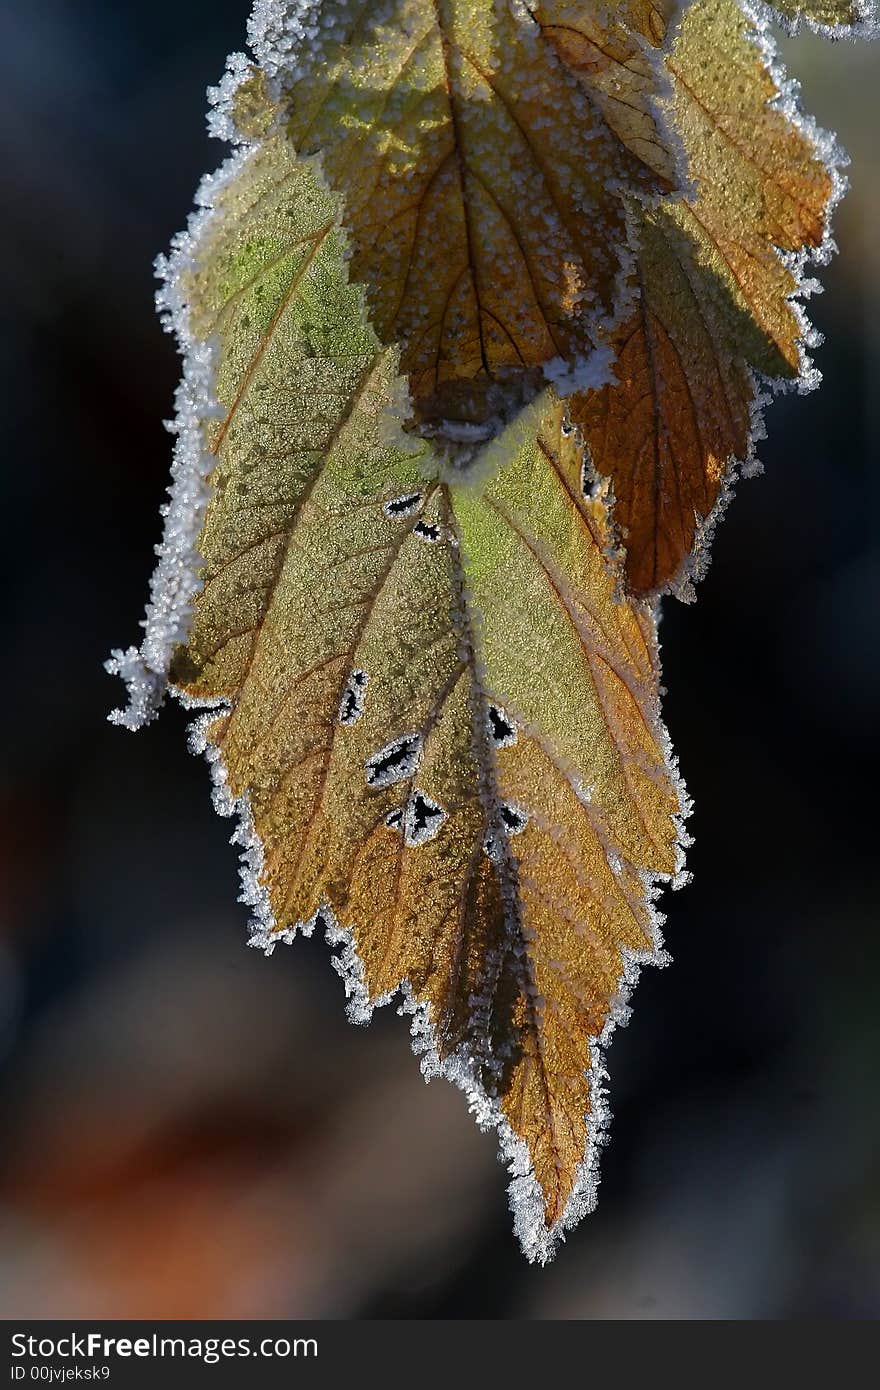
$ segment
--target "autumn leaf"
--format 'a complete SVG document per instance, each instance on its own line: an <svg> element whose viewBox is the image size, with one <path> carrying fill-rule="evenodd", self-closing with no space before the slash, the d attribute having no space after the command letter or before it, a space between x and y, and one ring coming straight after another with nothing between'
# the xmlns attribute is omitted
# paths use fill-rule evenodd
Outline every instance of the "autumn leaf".
<svg viewBox="0 0 880 1390"><path fill-rule="evenodd" d="M599 1043L617 1019L637 962L658 955L650 884L679 873L682 800L659 719L656 635L650 609L616 602L604 500L583 496L582 451L557 398L546 392L463 473L447 468L426 443L415 446L389 420L398 391L395 350L381 347L365 317L362 291L350 284L335 199L281 135L264 142L217 192L213 216L180 272L192 334L217 343L215 408L205 416L215 464L199 550L205 559L188 639L175 650L170 681L187 699L220 707L204 718L201 735L232 805L238 805L261 848L251 894L258 908L257 942L266 949L321 921L344 947L338 962L360 1015L402 989L430 1068L462 1084L514 1166L517 1219L526 1251L542 1258L592 1198L592 1152L603 1121Z"/></svg>
<svg viewBox="0 0 880 1390"><path fill-rule="evenodd" d="M197 210L162 267L161 309L183 352L171 489L141 647L115 652L107 666L127 681L130 703L110 717L133 730L152 719L169 689L188 706L204 706L192 739L212 765L217 809L236 818L253 943L267 952L319 927L332 945L355 1020L396 997L426 1071L459 1084L482 1126L497 1128L522 1248L542 1261L594 1201L596 1153L606 1121L602 1054L642 962L662 960L655 900L661 882L682 883L686 799L660 718L656 595L695 572L736 462L749 460L760 383L806 384L801 267L828 250L828 211L841 186L829 152L795 110L751 5L715 0L628 0L617 6L573 0L257 0L249 31L256 62L235 54L215 94L210 126L238 148L197 193ZM835 34L868 26L860 1L792 4L776 10Z"/></svg>
<svg viewBox="0 0 880 1390"><path fill-rule="evenodd" d="M613 333L616 381L572 401L572 415L584 432L595 469L613 481L616 519L626 543L628 584L636 594L670 589L703 565L713 511L732 474L732 461L749 462L755 413L763 380L794 384L809 379L803 344L808 336L801 308L793 299L801 285L799 256L825 250L828 214L840 184L814 136L780 99L781 87L767 65L764 44L735 0L696 0L686 12L667 64L673 84L672 115L687 152L697 196L634 215L636 300L632 311Z"/></svg>
<svg viewBox="0 0 880 1390"><path fill-rule="evenodd" d="M598 324L616 309L626 234L621 188L645 197L668 189L676 178L674 163L652 107L658 60L637 30L638 22L650 26L651 6L619 7L552 0L530 8L488 0L330 0L314 12L307 34L296 33L292 6L282 6L278 27L289 21L292 37L277 81L287 134L301 154L319 154L329 183L343 195L354 279L366 285L372 320L382 342L398 344L421 428L444 439L487 437L544 383L574 369L593 349Z"/></svg>

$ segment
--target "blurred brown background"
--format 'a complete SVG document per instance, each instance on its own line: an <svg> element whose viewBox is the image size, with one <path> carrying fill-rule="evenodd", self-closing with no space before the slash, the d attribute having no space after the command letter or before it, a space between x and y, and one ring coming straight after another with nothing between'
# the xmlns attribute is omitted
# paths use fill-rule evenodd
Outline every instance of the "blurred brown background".
<svg viewBox="0 0 880 1390"><path fill-rule="evenodd" d="M840 251L811 314L829 341L817 354L826 381L818 395L783 399L769 411L764 479L741 485L693 609L667 603L663 627L668 722L695 805L692 886L667 903L672 968L643 977L631 1026L617 1037L610 1058L615 1117L597 1213L582 1224L547 1271L526 1266L513 1240L493 1140L476 1132L457 1091L421 1080L402 1021L387 1009L366 1032L345 1023L341 988L321 943L301 942L267 960L246 948L230 825L212 814L205 767L185 752L185 715L173 708L136 740L104 722L121 693L100 668L108 649L137 639L171 450L161 422L170 412L178 363L153 314L151 260L184 222L198 176L223 156L204 134L204 89L243 40L247 0L42 3L5 9L0 53L6 207L2 225L4 428L4 749L0 976L3 1154L0 1170L0 1312L7 1317L355 1317L626 1318L873 1317L880 1313L880 1046L877 822L880 553L880 174L877 113L880 45L786 42L808 106L852 154L852 189L835 222Z"/></svg>

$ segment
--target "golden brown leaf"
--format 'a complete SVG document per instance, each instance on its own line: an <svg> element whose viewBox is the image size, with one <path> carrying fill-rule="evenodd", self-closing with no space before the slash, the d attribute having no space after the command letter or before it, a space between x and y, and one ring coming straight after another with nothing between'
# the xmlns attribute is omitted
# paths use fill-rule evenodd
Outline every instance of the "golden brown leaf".
<svg viewBox="0 0 880 1390"><path fill-rule="evenodd" d="M202 735L261 845L259 941L265 948L320 919L343 944L341 967L360 1014L402 987L432 1065L464 1086L516 1165L520 1232L528 1252L543 1257L591 1198L591 1144L602 1121L597 1044L616 1019L635 963L656 953L649 884L678 872L680 798L658 716L656 638L649 609L616 601L604 499L583 496L582 450L554 396L545 393L462 474L392 439L383 420L396 392L392 357L367 327L359 293L348 284L332 197L277 136L252 155L222 194L186 277L191 323L221 344L216 380L222 415L208 427L217 460L200 548L204 565L189 638L177 651L170 678L187 696L224 708L207 716Z"/></svg>
<svg viewBox="0 0 880 1390"><path fill-rule="evenodd" d="M659 186L671 190L680 184L678 142L659 117L657 100L666 85L659 51L664 45L668 24L679 7L678 0L634 0L618 5L587 3L583 0L536 0L528 6L531 14L570 72L576 77L609 126L627 148L658 176Z"/></svg>
<svg viewBox="0 0 880 1390"><path fill-rule="evenodd" d="M697 197L635 214L637 295L632 312L613 334L616 382L572 400L572 415L583 430L595 468L613 481L616 519L626 540L628 585L636 593L653 593L676 585L702 541L702 526L720 497L732 460L748 459L757 389L753 374L794 382L802 370L803 317L791 298L799 288L798 267L778 253L796 255L822 247L836 182L809 135L777 101L779 90L736 0L696 0L687 11L667 64L674 84L673 117L688 154Z"/></svg>
<svg viewBox="0 0 880 1390"><path fill-rule="evenodd" d="M597 323L615 310L625 228L620 188L647 195L668 187L674 174L649 105L651 68L623 11L613 20L606 4L550 2L534 8L492 0L330 0L319 9L311 45L299 44L293 78L281 76L287 132L299 151L320 154L325 175L345 199L345 220L351 236L353 277L367 286L372 318L381 341L398 343L422 428L453 439L496 433L500 422L539 388L548 362L570 367L592 350ZM579 22L572 72L559 60L558 47L572 49L570 28ZM630 7L636 19L647 24L652 10L641 4ZM598 53L605 20L610 24L606 51Z"/></svg>
<svg viewBox="0 0 880 1390"><path fill-rule="evenodd" d="M804 382L801 265L826 248L827 212L839 185L774 69L751 2L694 0L680 22L676 0L322 0L258 0L250 28L258 66L234 55L210 123L241 148L199 191L199 212L176 244L161 294L184 355L171 494L141 649L114 653L109 668L128 679L131 703L113 719L133 729L153 716L169 683L182 700L207 706L193 737L213 765L218 809L237 814L256 944L267 952L320 924L334 947L354 1018L400 996L427 1074L444 1074L465 1090L481 1124L498 1128L520 1237L529 1256L547 1259L561 1234L593 1203L595 1149L604 1123L601 1054L642 961L657 959L656 882L681 877L683 800L660 719L654 596L681 582L737 460L750 453L757 380ZM777 12L835 31L865 19L860 0L781 4ZM624 533L629 594L615 545Z"/></svg>

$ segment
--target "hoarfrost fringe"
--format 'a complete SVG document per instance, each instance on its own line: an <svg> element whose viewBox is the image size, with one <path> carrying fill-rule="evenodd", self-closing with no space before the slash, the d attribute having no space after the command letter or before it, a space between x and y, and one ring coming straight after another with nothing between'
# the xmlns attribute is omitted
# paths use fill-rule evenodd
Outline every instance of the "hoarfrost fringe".
<svg viewBox="0 0 880 1390"><path fill-rule="evenodd" d="M192 601L202 586L197 544L210 495L207 478L216 461L205 442L205 425L223 414L214 394L215 344L193 338L183 284L214 211L218 194L236 177L254 147L244 144L200 183L186 229L173 239L170 255L157 257L156 272L161 283L155 300L165 330L174 334L183 360L182 377L175 396L175 419L167 427L177 436L173 457L168 502L159 510L164 519L163 539L156 549L158 560L150 585L150 597L142 625L146 632L140 648L115 649L105 664L107 671L122 678L128 689L128 705L110 712L109 721L134 732L153 720L164 699L171 658L175 647L187 639L192 613ZM218 87L210 89L209 129L227 139L235 138L231 114L235 93L249 71L242 55L231 55L227 72Z"/></svg>
<svg viewBox="0 0 880 1390"><path fill-rule="evenodd" d="M542 1192L533 1172L526 1143L516 1135L476 1075L475 1062L461 1049L441 1062L428 1004L417 1000L408 981L371 1002L352 929L338 924L328 903L310 920L276 931L267 889L260 883L265 859L247 796L233 797L219 749L210 741L210 727L229 702L192 700L171 688L185 706L209 705L190 730L190 747L209 761L216 812L237 821L232 840L240 849L241 901L251 908L250 944L267 954L322 925L329 945L338 948L332 962L343 980L352 1022L367 1023L376 1009L400 996L399 1013L409 1017L413 1046L427 1080L440 1075L461 1088L480 1127L498 1131L501 1158L511 1171L510 1200L516 1234L528 1259L547 1262L569 1229L596 1205L599 1158L609 1124L604 1053L616 1028L629 1019L628 999L644 964L666 965L661 933L663 918L654 905L663 882L677 888L687 881L683 855L691 840L682 827L691 807L656 707L651 712L679 798L677 857L674 875L641 874L651 922L651 947L643 952L623 951L623 978L603 1033L592 1043L590 1059L591 1101L587 1144L565 1212L549 1231L545 1224ZM106 666L127 681L129 706L110 715L112 721L134 730L153 718L165 694L172 650L187 637L193 599L199 589L197 542L209 493L206 478L215 461L204 445L204 424L219 412L213 393L213 345L192 340L182 286L220 191L238 172L253 148L236 132L233 114L236 92L251 70L245 56L233 54L221 82L210 93L209 130L241 147L201 184L187 229L173 243L171 256L157 262L162 284L157 300L167 328L176 334L184 363L172 430L177 434L169 501L163 509L166 525L151 586L142 647L114 652ZM257 0L249 26L250 42L270 80L290 71L297 50L310 59L321 29L317 0Z"/></svg>
<svg viewBox="0 0 880 1390"><path fill-rule="evenodd" d="M211 725L222 711L229 708L229 701L210 702L208 710L191 725L189 733L189 748L195 754L204 756L208 764L212 782L212 803L217 814L224 817L235 817L236 825L229 842L240 847L239 870L241 890L238 900L252 909L252 916L249 924L252 944L256 938L264 939L275 926L268 891L259 880L264 866L263 845L255 829L250 804L246 795L235 799L230 789L220 750L210 740L208 733ZM172 691L185 706L192 707L194 702L172 687ZM275 940L292 940L290 933L277 933Z"/></svg>

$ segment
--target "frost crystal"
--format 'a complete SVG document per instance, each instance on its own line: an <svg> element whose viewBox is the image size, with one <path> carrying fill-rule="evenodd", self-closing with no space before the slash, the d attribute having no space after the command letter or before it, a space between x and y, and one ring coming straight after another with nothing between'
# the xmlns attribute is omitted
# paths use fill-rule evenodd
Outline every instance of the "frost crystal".
<svg viewBox="0 0 880 1390"><path fill-rule="evenodd" d="M160 510L165 522L143 625L145 636L140 648L115 649L104 666L126 682L129 698L127 707L110 712L109 721L134 731L153 720L164 698L172 652L188 636L194 596L201 590L200 564L197 544L210 494L207 478L216 462L205 441L205 425L223 415L214 393L216 346L192 337L181 283L213 211L214 199L239 171L249 151L244 147L203 180L196 194L197 210L191 215L187 229L174 240L170 257L160 256L155 265L161 284L155 300L166 330L175 334L183 361L182 378L175 396L176 414L168 429L176 435L168 502Z"/></svg>
<svg viewBox="0 0 880 1390"><path fill-rule="evenodd" d="M172 650L187 637L192 599L201 587L197 543L209 494L206 478L215 460L204 444L204 422L220 409L213 407L213 352L211 344L186 343L183 377L177 391L175 420L170 427L177 435L168 503L161 508L165 523L144 622L145 636L140 649L115 650L105 665L108 672L121 676L129 690L129 706L112 711L110 721L134 731L153 719L164 697ZM181 343L185 343L183 327L178 327Z"/></svg>

